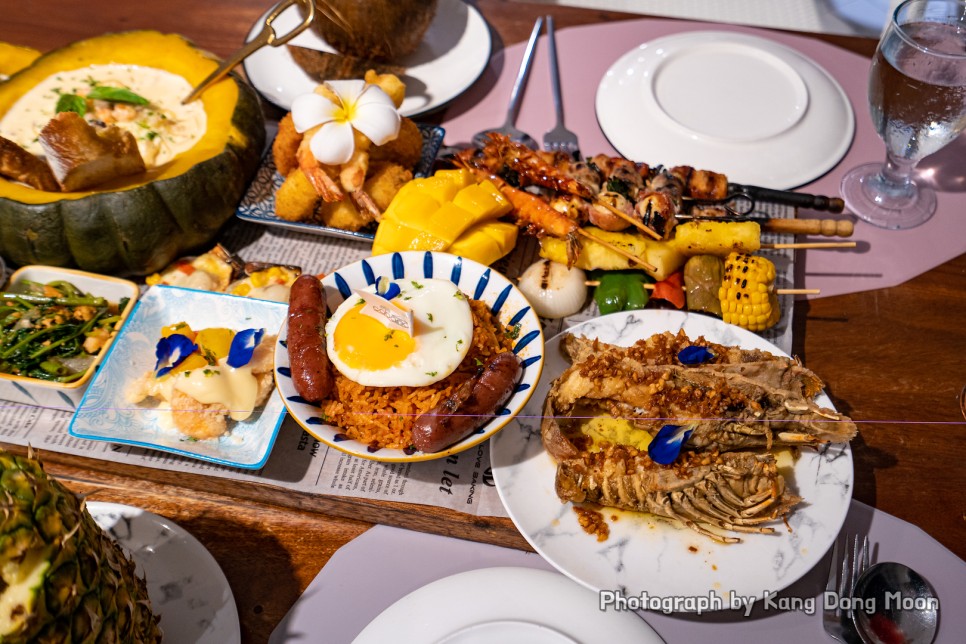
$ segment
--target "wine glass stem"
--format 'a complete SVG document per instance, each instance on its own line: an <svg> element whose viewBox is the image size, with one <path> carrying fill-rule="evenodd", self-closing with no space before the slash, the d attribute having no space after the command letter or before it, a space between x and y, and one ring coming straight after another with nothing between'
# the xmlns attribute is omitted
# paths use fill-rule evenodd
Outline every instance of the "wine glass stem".
<svg viewBox="0 0 966 644"><path fill-rule="evenodd" d="M896 186L904 186L912 183L911 176L916 165L914 161L894 159L891 154L887 154L887 158L882 171L883 177L890 183Z"/></svg>
<svg viewBox="0 0 966 644"><path fill-rule="evenodd" d="M895 158L892 154L887 154L886 161L881 170L879 180L870 185L871 191L874 201L885 207L896 209L915 202L918 191L912 175L916 165L916 161Z"/></svg>

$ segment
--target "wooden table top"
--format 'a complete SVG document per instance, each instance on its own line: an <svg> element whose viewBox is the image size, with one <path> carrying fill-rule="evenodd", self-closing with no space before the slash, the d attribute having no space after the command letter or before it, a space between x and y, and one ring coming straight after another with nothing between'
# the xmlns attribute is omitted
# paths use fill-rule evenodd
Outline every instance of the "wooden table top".
<svg viewBox="0 0 966 644"><path fill-rule="evenodd" d="M966 427L958 399L966 380L966 258L964 254L902 285L886 289L796 303L794 352L828 383L828 392L838 409L859 420L860 434L852 443L855 460L855 498L919 526L958 555L966 559ZM128 503L171 518L198 538L215 557L228 578L237 604L245 642L263 642L335 550L379 522L525 548L526 543L508 520L471 518L452 511L295 494L266 486L241 486L222 479L110 463L46 452L47 469L93 500ZM256 19L270 6L270 0L169 0L152 3L46 0L19 4L0 21L0 40L47 50L105 32L147 28L184 34L202 47L224 57L237 49ZM552 11L558 27L642 17L621 13L494 0L476 1L494 31L494 49L526 40L536 16ZM809 35L871 57L875 41L845 37Z"/></svg>

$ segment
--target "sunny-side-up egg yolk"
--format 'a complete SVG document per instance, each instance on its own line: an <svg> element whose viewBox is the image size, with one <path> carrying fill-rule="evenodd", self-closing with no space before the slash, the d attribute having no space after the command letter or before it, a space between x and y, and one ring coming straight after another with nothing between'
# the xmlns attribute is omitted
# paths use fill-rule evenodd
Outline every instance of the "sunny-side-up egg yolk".
<svg viewBox="0 0 966 644"><path fill-rule="evenodd" d="M473 336L473 319L467 298L454 284L446 280L430 279L394 281L402 290L391 302L413 312L414 336L387 327L380 320L362 313L363 300L352 295L338 307L326 325L327 353L333 365L342 375L364 386L425 386L443 379L456 369L468 352ZM365 291L376 292L373 285Z"/></svg>

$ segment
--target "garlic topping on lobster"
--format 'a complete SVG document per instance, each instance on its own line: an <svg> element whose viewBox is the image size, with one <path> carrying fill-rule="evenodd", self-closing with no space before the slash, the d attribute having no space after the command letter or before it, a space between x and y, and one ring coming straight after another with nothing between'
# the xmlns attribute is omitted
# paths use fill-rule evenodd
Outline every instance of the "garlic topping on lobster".
<svg viewBox="0 0 966 644"><path fill-rule="evenodd" d="M682 332L657 334L626 348L569 334L561 347L573 364L554 380L546 399L541 431L544 448L557 461L556 492L561 501L585 502L646 512L679 522L700 534L727 544L740 540L721 532L770 533L775 529L764 524L787 515L801 499L787 488L773 450L776 446L820 447L828 443L848 442L857 432L853 421L812 401L822 388L822 381L797 361L758 350L745 350L690 338Z"/></svg>

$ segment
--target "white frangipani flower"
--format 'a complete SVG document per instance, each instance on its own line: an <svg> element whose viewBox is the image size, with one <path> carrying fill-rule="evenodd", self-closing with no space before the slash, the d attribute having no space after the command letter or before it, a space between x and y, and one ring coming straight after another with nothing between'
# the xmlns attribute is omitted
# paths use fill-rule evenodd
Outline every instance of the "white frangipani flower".
<svg viewBox="0 0 966 644"><path fill-rule="evenodd" d="M293 102L291 112L295 129L300 133L321 125L309 143L312 153L320 163L328 165L340 165L348 162L355 151L353 128L366 136L373 144L378 146L396 138L400 132L401 118L391 98L379 87L361 80L326 81L325 86L336 101L317 93L299 95Z"/></svg>

